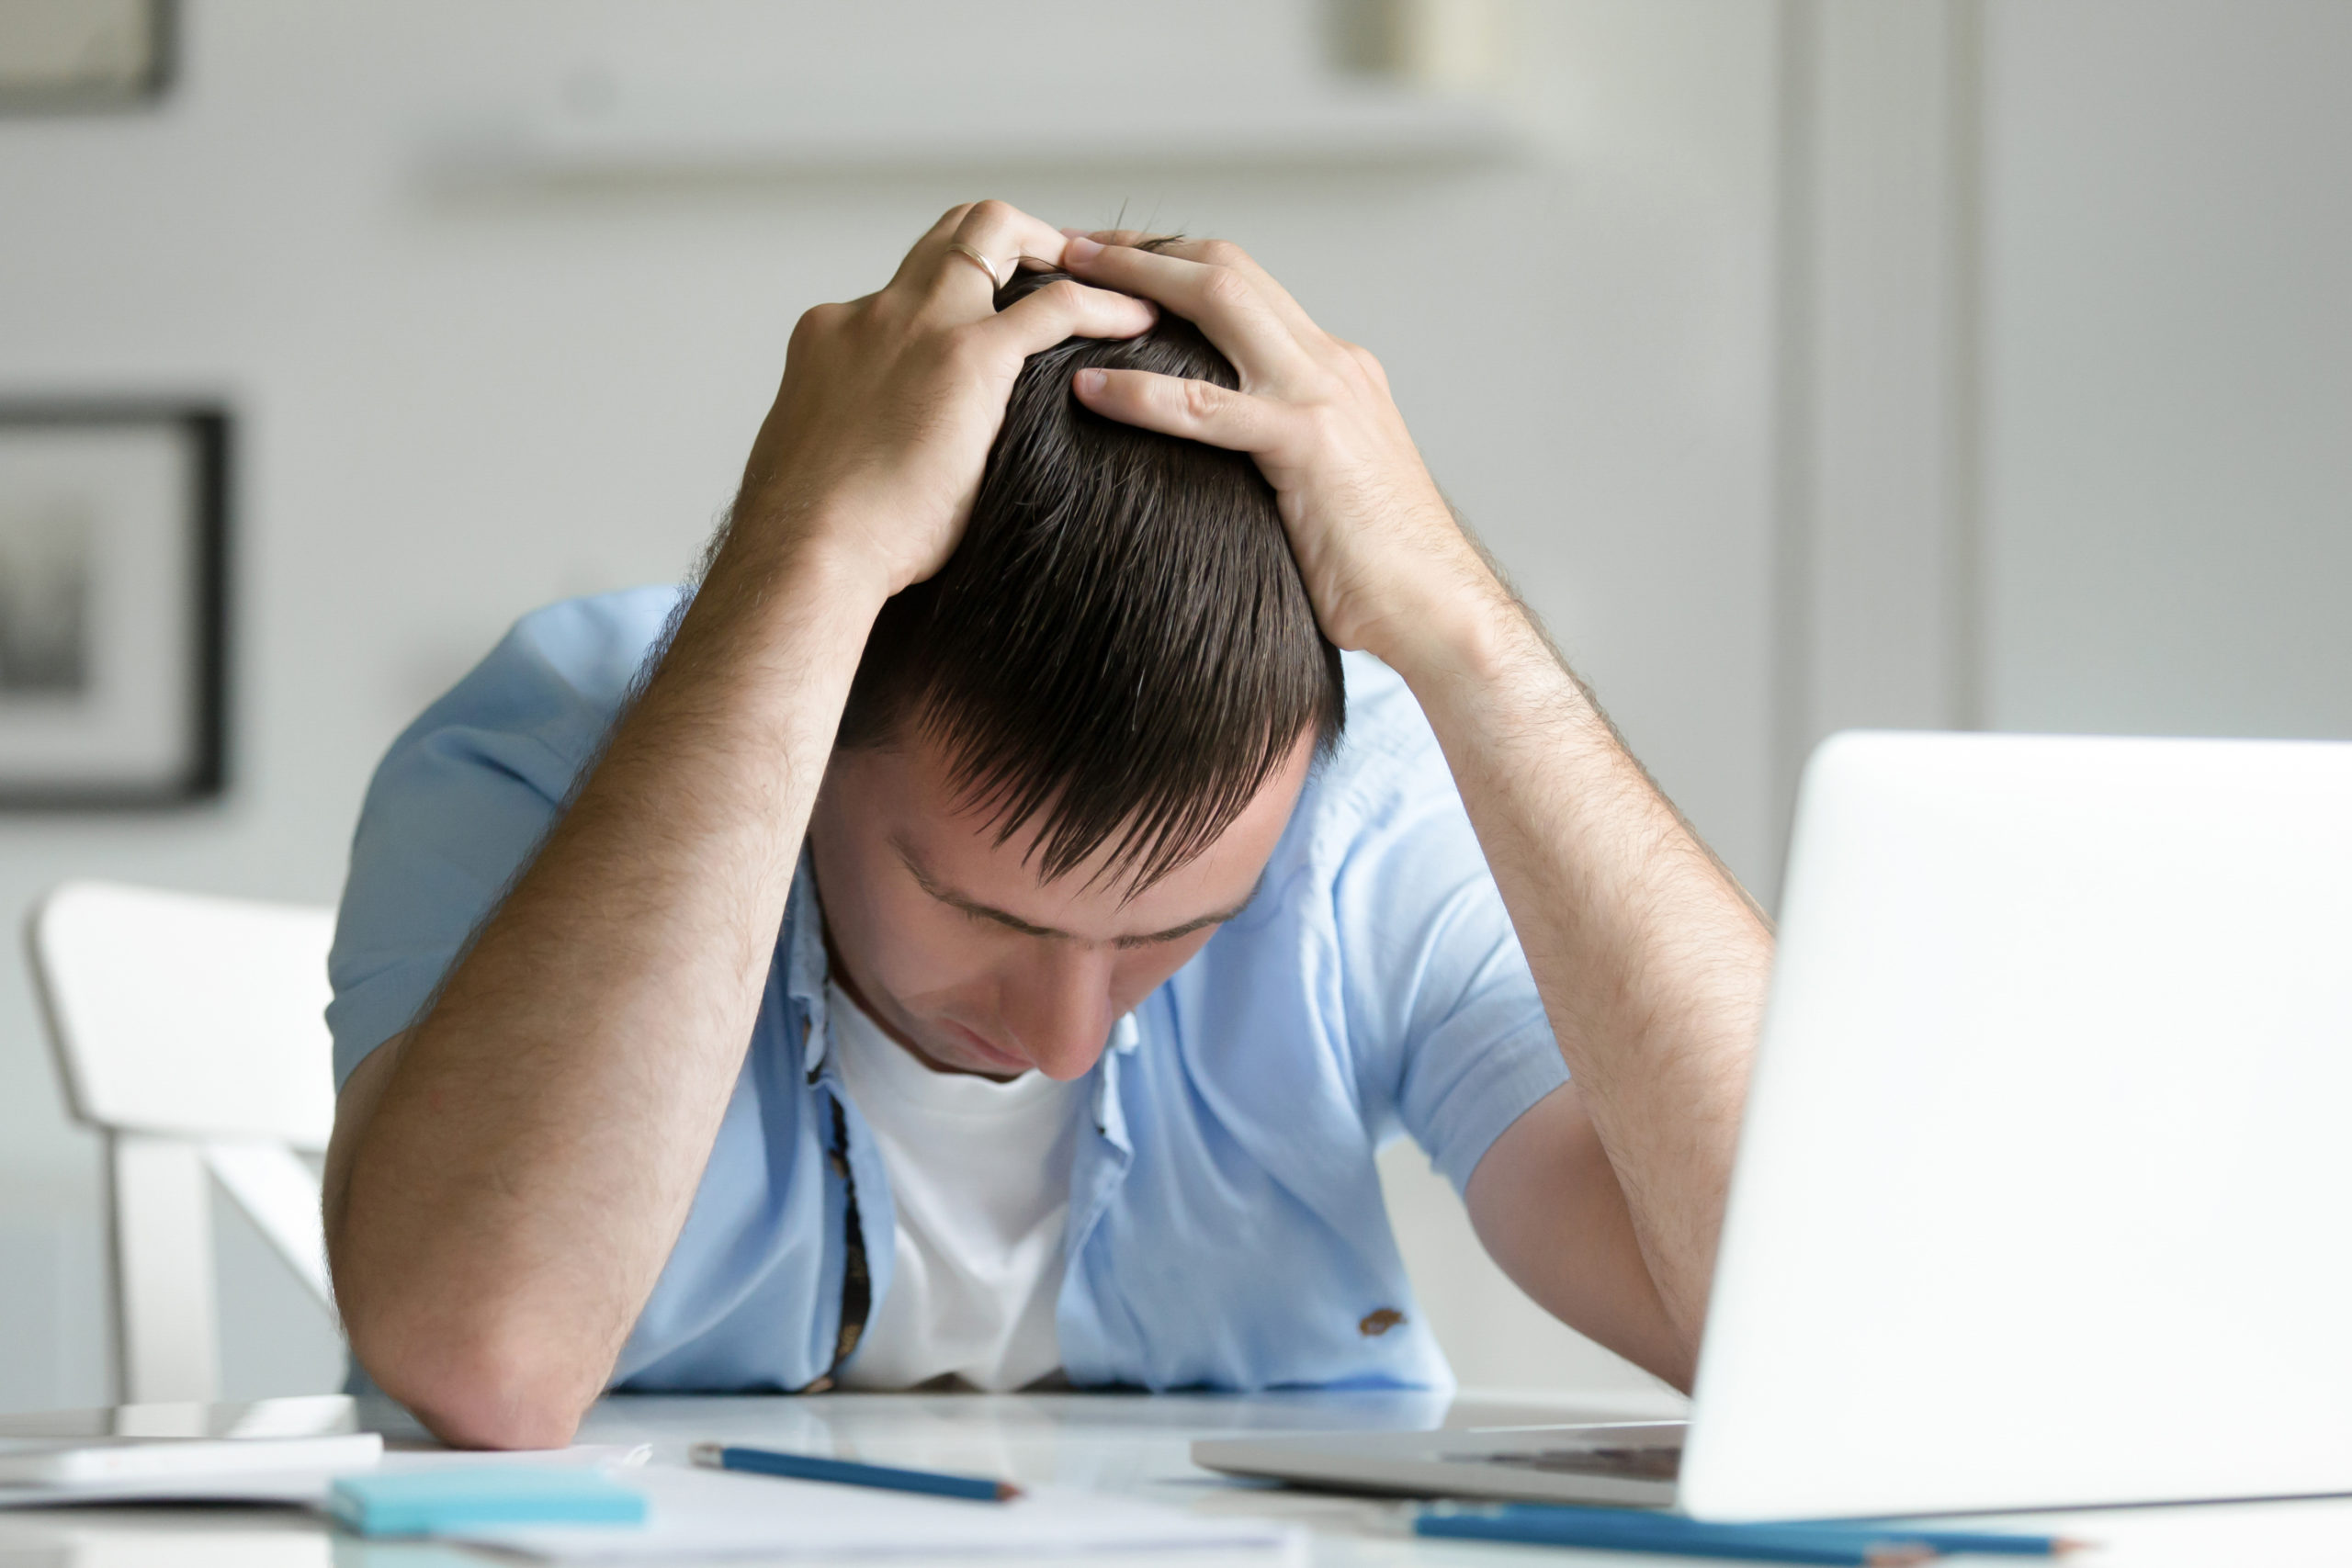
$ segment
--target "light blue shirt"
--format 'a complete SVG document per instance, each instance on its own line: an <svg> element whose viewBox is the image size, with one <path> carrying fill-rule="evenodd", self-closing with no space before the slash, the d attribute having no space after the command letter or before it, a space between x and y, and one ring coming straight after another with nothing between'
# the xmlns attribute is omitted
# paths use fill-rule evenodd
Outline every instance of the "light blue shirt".
<svg viewBox="0 0 2352 1568"><path fill-rule="evenodd" d="M1283 1385L1450 1387L1449 1368L1413 1301L1374 1171L1375 1150L1399 1132L1411 1134L1458 1191L1498 1134L1567 1077L1518 942L1430 728L1404 683L1374 660L1349 655L1346 739L1311 777L1250 906L1120 1023L1082 1092L1091 1112L1075 1154L1057 1322L1066 1373L1077 1384L1254 1389ZM600 744L679 595L661 587L563 603L533 614L392 744L366 795L332 956L331 1025L338 1085L374 1046L412 1024L472 931L533 852ZM847 1187L829 1158L839 1101L876 1308L888 1290L895 1232L884 1164L830 1052L821 920L806 863L795 883L748 1051L686 1223L616 1367L615 1386L638 1390L798 1390L831 1369L842 1305Z"/></svg>

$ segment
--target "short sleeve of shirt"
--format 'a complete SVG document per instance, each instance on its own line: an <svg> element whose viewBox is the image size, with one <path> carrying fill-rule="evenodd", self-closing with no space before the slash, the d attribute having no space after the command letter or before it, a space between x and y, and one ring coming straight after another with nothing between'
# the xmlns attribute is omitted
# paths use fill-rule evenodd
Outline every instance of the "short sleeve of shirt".
<svg viewBox="0 0 2352 1568"><path fill-rule="evenodd" d="M594 758L680 597L665 586L569 602L527 615L481 663L396 739L371 780L358 824L329 965L334 996L327 1011L338 1089L368 1052L412 1023L556 818L576 778Z"/></svg>
<svg viewBox="0 0 2352 1568"><path fill-rule="evenodd" d="M1368 1104L1385 1107L1430 1156L1436 1168L1460 1191L1496 1137L1569 1077L1515 931L1433 735L1403 682L1376 663L1359 669L1351 655L1346 773L1326 783L1340 793L1332 814L1351 828L1331 876L1347 1029Z"/></svg>

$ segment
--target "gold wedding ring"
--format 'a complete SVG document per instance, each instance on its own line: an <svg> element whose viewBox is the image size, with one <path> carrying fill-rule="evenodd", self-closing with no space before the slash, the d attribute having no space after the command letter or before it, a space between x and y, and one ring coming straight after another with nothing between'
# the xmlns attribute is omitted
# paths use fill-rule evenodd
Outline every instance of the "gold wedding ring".
<svg viewBox="0 0 2352 1568"><path fill-rule="evenodd" d="M950 241L948 244L949 251L967 258L981 268L988 276L993 288L1001 288L1004 285L999 278L996 265L979 250L970 244L958 241Z"/></svg>

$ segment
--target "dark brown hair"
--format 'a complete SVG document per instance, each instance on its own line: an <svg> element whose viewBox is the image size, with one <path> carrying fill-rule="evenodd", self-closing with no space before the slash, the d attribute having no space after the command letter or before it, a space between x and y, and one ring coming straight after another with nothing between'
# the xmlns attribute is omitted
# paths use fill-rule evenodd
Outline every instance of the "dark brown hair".
<svg viewBox="0 0 2352 1568"><path fill-rule="evenodd" d="M944 749L963 797L992 811L1001 844L1035 819L1040 880L1058 878L1109 843L1107 869L1125 874L1138 891L1200 853L1233 822L1304 733L1313 732L1318 758L1337 741L1345 718L1340 655L1321 635L1270 488L1251 457L1104 420L1075 400L1070 379L1080 367L1146 369L1238 388L1234 368L1190 323L1165 312L1153 330L1133 340L1071 339L1029 358L1015 385L962 542L941 571L886 604L869 637L839 729L846 748L888 744L910 719ZM997 294L999 310L1063 275L1021 274Z"/></svg>

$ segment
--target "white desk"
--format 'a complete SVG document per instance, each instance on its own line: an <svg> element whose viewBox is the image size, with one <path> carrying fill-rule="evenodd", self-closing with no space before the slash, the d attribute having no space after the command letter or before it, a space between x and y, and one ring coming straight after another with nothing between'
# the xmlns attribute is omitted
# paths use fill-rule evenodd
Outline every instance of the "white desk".
<svg viewBox="0 0 2352 1568"><path fill-rule="evenodd" d="M1297 1521L1312 1531L1309 1558L1319 1568L1521 1568L1670 1561L1411 1539L1396 1530L1392 1510L1377 1502L1240 1485L1191 1465L1187 1450L1193 1438L1245 1431L1402 1428L1589 1420L1661 1411L1471 1393L1452 1401L1421 1394L1303 1393L1248 1397L1207 1395L828 1395L813 1397L613 1398L591 1412L582 1441L654 1444L657 1461L681 1461L689 1443L723 1438L891 1463L997 1473L1025 1482L1079 1485L1204 1510L1235 1511ZM428 1545L365 1542L333 1534L319 1518L291 1511L88 1509L63 1513L0 1515L0 1568L461 1568L491 1560ZM2068 1560L2068 1568L2151 1564L2229 1568L2352 1563L2352 1499L2044 1516L2047 1528L2107 1542L2109 1550ZM395 1439L420 1436L404 1416L387 1407L370 1409L370 1420ZM1187 1568L1204 1559L1157 1554L1123 1560L1152 1568ZM1264 1554L1221 1554L1217 1564L1264 1563Z"/></svg>

